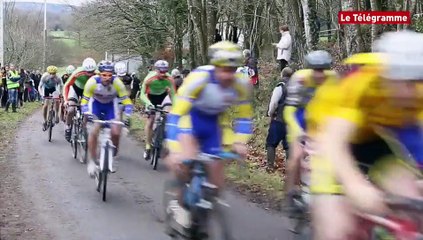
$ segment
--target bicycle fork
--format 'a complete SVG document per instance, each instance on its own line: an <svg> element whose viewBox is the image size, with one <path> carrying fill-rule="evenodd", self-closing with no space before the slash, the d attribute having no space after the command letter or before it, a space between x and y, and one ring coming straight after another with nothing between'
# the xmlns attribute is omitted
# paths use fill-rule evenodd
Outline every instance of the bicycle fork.
<svg viewBox="0 0 423 240"><path fill-rule="evenodd" d="M112 142L111 139L107 139L106 141L102 142L101 146L100 159L100 163L99 161L101 171L107 170L112 171L113 169L113 150L115 147ZM106 148L108 152L108 159L106 160L105 158ZM105 166L106 162L107 160L107 166Z"/></svg>

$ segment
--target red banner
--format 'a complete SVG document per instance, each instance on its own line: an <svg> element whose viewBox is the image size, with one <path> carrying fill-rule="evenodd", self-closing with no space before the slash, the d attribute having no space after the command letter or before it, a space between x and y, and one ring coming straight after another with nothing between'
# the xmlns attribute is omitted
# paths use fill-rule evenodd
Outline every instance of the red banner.
<svg viewBox="0 0 423 240"><path fill-rule="evenodd" d="M338 14L338 23L341 24L411 24L411 15L409 11L340 11Z"/></svg>

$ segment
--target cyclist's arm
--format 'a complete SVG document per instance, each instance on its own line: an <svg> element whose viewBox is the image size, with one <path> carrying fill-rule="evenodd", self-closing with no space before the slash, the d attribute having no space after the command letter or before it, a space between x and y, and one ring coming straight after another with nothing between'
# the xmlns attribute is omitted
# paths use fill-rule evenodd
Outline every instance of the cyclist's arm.
<svg viewBox="0 0 423 240"><path fill-rule="evenodd" d="M246 144L250 138L253 132L253 124L252 120L253 114L253 109L251 100L251 96L252 90L251 85L247 77L243 77L235 87L239 94L239 98L237 103L235 107L235 113L236 111L235 117L234 128L235 136L234 143L241 143Z"/></svg>
<svg viewBox="0 0 423 240"><path fill-rule="evenodd" d="M124 111L126 115L131 115L133 111L133 106L132 102L129 97L126 89L125 86L120 78L116 78L113 82L113 85L117 92L118 96L121 101L121 102L124 107Z"/></svg>
<svg viewBox="0 0 423 240"><path fill-rule="evenodd" d="M170 77L168 77L169 86L170 90L169 88L169 94L172 102L173 102L175 97L176 89L174 78Z"/></svg>
<svg viewBox="0 0 423 240"><path fill-rule="evenodd" d="M75 82L77 78L77 73L75 72L71 74L71 75L66 82L63 88L63 93L64 101L67 102L68 100L68 96L70 88Z"/></svg>
<svg viewBox="0 0 423 240"><path fill-rule="evenodd" d="M148 75L147 75L143 82L141 89L140 96L141 101L147 106L152 105L152 104L147 95L147 89L149 84L152 80L152 78L150 74Z"/></svg>
<svg viewBox="0 0 423 240"><path fill-rule="evenodd" d="M175 98L174 102L173 107L167 118L166 129L166 137L169 147L171 151L177 149L177 138L180 132L179 125L179 121L181 117L188 114L192 107L192 103L199 95L206 85L209 77L207 72L193 72L184 82L178 90L178 94Z"/></svg>
<svg viewBox="0 0 423 240"><path fill-rule="evenodd" d="M40 84L39 82L38 90L40 94L44 95L44 86L47 79L47 75L45 74L43 74L40 79Z"/></svg>
<svg viewBox="0 0 423 240"><path fill-rule="evenodd" d="M93 96L96 88L97 86L97 82L94 77L91 77L86 83L85 88L84 86L83 96L81 100L81 110L83 113L87 113L88 111L88 105L90 100Z"/></svg>

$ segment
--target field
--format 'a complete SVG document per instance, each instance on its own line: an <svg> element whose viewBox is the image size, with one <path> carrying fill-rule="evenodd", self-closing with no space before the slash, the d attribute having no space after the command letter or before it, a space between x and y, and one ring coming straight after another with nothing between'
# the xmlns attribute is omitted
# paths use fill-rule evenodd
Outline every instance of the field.
<svg viewBox="0 0 423 240"><path fill-rule="evenodd" d="M72 47L76 46L77 44L77 42L76 37L74 32L64 31L51 31L50 33L49 31L49 36L53 38L55 40L64 42L67 46Z"/></svg>

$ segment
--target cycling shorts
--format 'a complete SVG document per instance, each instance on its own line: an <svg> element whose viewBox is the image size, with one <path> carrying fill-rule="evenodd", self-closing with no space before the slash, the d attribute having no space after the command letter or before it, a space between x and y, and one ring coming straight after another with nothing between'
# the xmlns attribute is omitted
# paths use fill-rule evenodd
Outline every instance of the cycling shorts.
<svg viewBox="0 0 423 240"><path fill-rule="evenodd" d="M100 120L105 120L103 121L112 120L119 120L119 116L118 99L116 97L113 102L107 103L101 103L95 99L91 98L89 104L89 112L90 112L94 115Z"/></svg>
<svg viewBox="0 0 423 240"><path fill-rule="evenodd" d="M351 144L350 150L354 158L358 163L358 165L363 174L368 174L372 181L377 182L382 179L382 175L391 169L400 166L412 169L411 165L402 159L399 159L392 149L392 145L384 139L380 137L376 137L374 140L358 144ZM328 160L320 156L312 155L311 158L311 182L310 189L313 194L343 194L342 185L337 180L333 164Z"/></svg>
<svg viewBox="0 0 423 240"><path fill-rule="evenodd" d="M297 122L304 131L306 130L306 126L305 113L305 108L297 108L296 112L295 113L295 118Z"/></svg>
<svg viewBox="0 0 423 240"><path fill-rule="evenodd" d="M200 147L200 151L207 154L212 154L216 155L222 152L222 129L219 123L219 115L209 115L201 112L193 107L189 115L182 116L179 122L179 128L180 134L188 134L192 135L196 138L198 142Z"/></svg>
<svg viewBox="0 0 423 240"><path fill-rule="evenodd" d="M76 103L78 103L78 100L83 97L83 92L84 90L74 85L69 88L68 99L68 101L72 101Z"/></svg>
<svg viewBox="0 0 423 240"><path fill-rule="evenodd" d="M161 105L166 97L168 96L168 93L166 92L160 95L156 95L148 94L147 96L151 103L156 107L157 105Z"/></svg>
<svg viewBox="0 0 423 240"><path fill-rule="evenodd" d="M54 88L44 88L44 97L50 97L50 95L54 95L53 94L56 90L55 86Z"/></svg>

